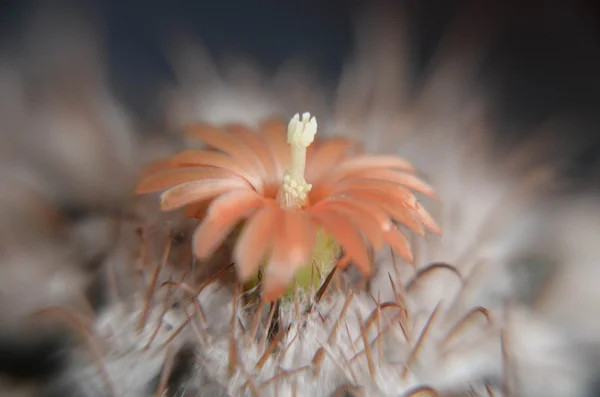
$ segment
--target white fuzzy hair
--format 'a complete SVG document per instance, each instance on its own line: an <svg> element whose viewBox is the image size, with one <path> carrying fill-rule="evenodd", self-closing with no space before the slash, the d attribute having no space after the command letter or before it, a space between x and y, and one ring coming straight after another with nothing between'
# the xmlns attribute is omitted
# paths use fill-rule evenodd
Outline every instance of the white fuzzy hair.
<svg viewBox="0 0 600 397"><path fill-rule="evenodd" d="M282 303L279 310L279 334L272 343L266 339L265 308L258 329L254 331L256 315L253 308L237 303L236 317L232 316L235 300L231 288L214 283L203 290L196 298L205 318L201 321L193 304L181 307L153 305L143 329L136 331L145 302L140 298L110 306L95 322L96 337L102 347L102 361L112 385L119 396L144 396L153 393L151 387L167 365L169 355L182 346L194 344L196 353L196 368L188 380L170 393L183 396L192 389L196 395L329 396L347 386L356 389L356 395L383 396L409 396L415 390L433 388L439 393L468 393L471 389L484 391L486 386L508 391L513 395L540 396L582 395L586 369L579 365L563 334L522 307L505 306L499 301L487 311L480 310L482 293L473 290L447 266L426 272L405 285L394 274L389 276L400 293L391 300L378 296L382 305L378 305L374 295L382 290L378 283L372 283L369 291L348 293L333 292L314 305L309 313L301 314L313 304L309 297L300 295L299 301ZM108 395L103 377L98 375L98 365L95 361L87 366L75 365L59 384L71 382L77 385L78 395L92 397ZM408 312L408 317L402 316L402 327L398 322L400 307ZM369 353L364 348L363 337L369 341ZM193 324L181 327L191 315ZM165 350L164 343L176 335ZM233 374L228 373L234 356Z"/></svg>
<svg viewBox="0 0 600 397"><path fill-rule="evenodd" d="M600 253L596 237L600 234L600 213L598 209L598 195L593 192L585 192L554 200L548 203L531 217L528 238L524 242L528 248L528 258L530 262L538 261L538 278L545 276L548 280L540 291L534 302L534 310L570 335L576 341L578 349L590 359L597 361L600 357L600 323L594 315L600 301L600 294L597 287L600 282L600 272L598 266Z"/></svg>

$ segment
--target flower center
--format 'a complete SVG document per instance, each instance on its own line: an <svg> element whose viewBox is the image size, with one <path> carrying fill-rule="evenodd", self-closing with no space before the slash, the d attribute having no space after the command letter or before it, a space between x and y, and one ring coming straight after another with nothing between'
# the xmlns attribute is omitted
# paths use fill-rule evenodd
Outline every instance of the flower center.
<svg viewBox="0 0 600 397"><path fill-rule="evenodd" d="M317 122L315 117L311 117L310 113L306 112L301 117L298 113L292 118L288 126L287 140L291 151L290 166L286 171L282 182L277 191L277 197L280 207L285 210L302 210L308 203L308 194L312 188L311 184L307 183L304 177L306 165L306 155L308 146L313 142L317 131ZM315 242L310 260L304 266L300 266L295 273L295 287L292 283L283 294L282 299L293 299L295 288L306 293L316 290L321 286L323 278L330 272L335 264L340 248L332 237L319 227L316 233ZM259 278L252 278L246 285L247 290L255 287Z"/></svg>
<svg viewBox="0 0 600 397"><path fill-rule="evenodd" d="M284 176L282 187L282 193L280 197L280 204L282 208L293 208L303 207L306 203L307 195L313 186L305 181L304 176L306 161L306 151L308 146L313 142L317 129L317 123L315 117L311 117L310 113L307 112L302 115L302 120L298 113L292 118L288 126L288 133L287 138L291 151L291 164Z"/></svg>

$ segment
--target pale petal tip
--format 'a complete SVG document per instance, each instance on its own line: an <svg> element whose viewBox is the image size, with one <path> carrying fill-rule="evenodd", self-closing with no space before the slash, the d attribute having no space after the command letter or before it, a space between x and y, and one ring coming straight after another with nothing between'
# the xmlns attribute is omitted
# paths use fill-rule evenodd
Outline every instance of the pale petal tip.
<svg viewBox="0 0 600 397"><path fill-rule="evenodd" d="M263 288L261 295L262 300L266 302L273 302L278 300L285 292L288 286L284 283L274 283L267 288Z"/></svg>

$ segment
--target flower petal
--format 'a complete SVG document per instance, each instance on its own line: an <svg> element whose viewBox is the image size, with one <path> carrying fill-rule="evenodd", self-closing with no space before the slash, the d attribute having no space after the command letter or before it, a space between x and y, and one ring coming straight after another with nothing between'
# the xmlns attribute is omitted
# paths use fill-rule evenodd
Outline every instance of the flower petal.
<svg viewBox="0 0 600 397"><path fill-rule="evenodd" d="M210 204L210 201L206 200L201 202L187 205L184 212L184 216L187 218L195 218L200 219L204 218L207 210Z"/></svg>
<svg viewBox="0 0 600 397"><path fill-rule="evenodd" d="M335 195L318 204L319 205L331 202L339 202L353 207L359 210L367 213L375 219L378 224L380 229L384 231L392 229L393 225L390 220L388 214L375 203L369 200L360 197L351 195Z"/></svg>
<svg viewBox="0 0 600 397"><path fill-rule="evenodd" d="M280 120L270 119L261 123L259 129L260 132L269 143L268 147L275 161L277 179L283 178L283 174L290 164L290 149L287 140L287 126Z"/></svg>
<svg viewBox="0 0 600 397"><path fill-rule="evenodd" d="M164 211L169 211L181 208L189 204L196 203L216 196L236 188L241 188L245 187L245 182L238 179L231 178L227 179L208 179L184 183L176 186L162 193L161 198L161 209Z"/></svg>
<svg viewBox="0 0 600 397"><path fill-rule="evenodd" d="M331 187L331 194L342 193L353 193L358 195L362 192L371 194L375 193L384 195L391 200L395 200L406 203L410 207L416 209L417 200L415 195L409 190L397 184L388 181L369 179L356 178L340 181Z"/></svg>
<svg viewBox="0 0 600 397"><path fill-rule="evenodd" d="M196 230L193 237L193 246L195 255L201 259L207 259L212 253L233 229L238 222L244 217L248 215L248 212L264 204L264 199L253 190L245 189L236 189L222 195L213 201L208 209L206 217Z"/></svg>
<svg viewBox="0 0 600 397"><path fill-rule="evenodd" d="M238 239L234 249L234 260L237 268L240 281L244 282L259 269L261 259L266 255L273 245L273 240L275 236L275 232L278 221L277 217L278 213L277 209L266 205L259 209L249 218Z"/></svg>
<svg viewBox="0 0 600 397"><path fill-rule="evenodd" d="M302 210L286 210L284 217L284 233L283 238L286 243L281 246L282 255L286 257L286 261L292 266L296 267L307 264L310 260L316 237L316 226L306 212Z"/></svg>
<svg viewBox="0 0 600 397"><path fill-rule="evenodd" d="M394 220L402 224L420 236L424 238L425 231L422 223L418 214L414 209L410 208L403 203L395 203L395 204L384 202L386 201L380 201L381 208L385 210Z"/></svg>
<svg viewBox="0 0 600 397"><path fill-rule="evenodd" d="M418 204L417 213L425 226L432 232L438 235L442 235L441 229L437 223L425 208L419 203Z"/></svg>
<svg viewBox="0 0 600 397"><path fill-rule="evenodd" d="M240 178L235 174L225 169L214 167L180 167L163 170L148 176L139 183L136 189L136 194L144 194L164 190L183 183L207 179L219 179Z"/></svg>
<svg viewBox="0 0 600 397"><path fill-rule="evenodd" d="M255 172L260 172L260 161L256 153L242 141L237 137L216 127L204 124L194 124L187 129L186 134L202 141L207 145L222 151L230 155L247 167L249 167Z"/></svg>
<svg viewBox="0 0 600 397"><path fill-rule="evenodd" d="M263 183L259 174L251 169L239 164L236 158L216 151L194 150L186 150L175 155L171 158L171 162L177 166L208 166L222 168L232 172L244 178L253 185L256 190L261 191L263 187Z"/></svg>
<svg viewBox="0 0 600 397"><path fill-rule="evenodd" d="M399 229L393 229L393 230L386 232L385 235L386 240L390 246L394 251L398 253L406 260L410 263L414 262L413 254L412 254L409 242L404 235Z"/></svg>
<svg viewBox="0 0 600 397"><path fill-rule="evenodd" d="M334 172L329 175L327 179L339 180L353 173L373 169L399 169L408 172L415 172L414 167L407 160L394 156L380 156L363 155L351 158L343 162L336 167Z"/></svg>
<svg viewBox="0 0 600 397"><path fill-rule="evenodd" d="M267 265L263 274L262 285L262 299L266 301L272 301L280 297L291 283L298 268L309 264L314 246L316 234L316 226L304 211L289 210L280 212L283 216L278 228L272 255Z"/></svg>
<svg viewBox="0 0 600 397"><path fill-rule="evenodd" d="M349 178L364 178L389 181L387 182L397 183L407 187L415 191L422 193L427 196L434 199L437 198L432 187L423 181L418 177L416 175L403 172L399 172L389 169L374 169L372 170L360 171L349 176Z"/></svg>
<svg viewBox="0 0 600 397"><path fill-rule="evenodd" d="M324 209L335 212L348 218L361 231L373 246L377 250L381 249L385 242L383 231L392 229L393 225L388 215L382 210L376 206L360 200L359 198L345 197L331 198L318 204L313 208Z"/></svg>
<svg viewBox="0 0 600 397"><path fill-rule="evenodd" d="M370 276L373 271L368 251L364 241L362 237L353 224L346 218L333 212L322 210L318 210L310 209L310 214L317 223L322 226L325 231L332 235L343 248L350 257L354 260L364 276Z"/></svg>
<svg viewBox="0 0 600 397"><path fill-rule="evenodd" d="M324 142L311 151L309 146L307 156L307 160L305 178L309 183L315 183L331 169L344 159L346 154L354 144L352 141L344 138L334 138Z"/></svg>
<svg viewBox="0 0 600 397"><path fill-rule="evenodd" d="M272 259L271 259L267 265L263 273L263 277L261 281L261 297L263 301L270 302L275 301L283 295L293 280L297 269L288 265L284 262L278 262Z"/></svg>
<svg viewBox="0 0 600 397"><path fill-rule="evenodd" d="M170 158L159 160L160 161L155 161L144 167L142 171L139 176L139 180L143 181L152 176L159 173L170 169L175 167Z"/></svg>
<svg viewBox="0 0 600 397"><path fill-rule="evenodd" d="M416 209L414 209L409 206L402 200L398 200L388 194L380 192L360 191L353 193L371 205L379 208L385 213L387 217L401 223L422 237L425 233L424 228Z"/></svg>
<svg viewBox="0 0 600 397"><path fill-rule="evenodd" d="M256 133L243 125L233 124L226 126L226 129L242 141L256 153L259 159L266 177L269 179L273 179L277 178L275 160L268 146L269 146L268 142L264 139L264 136Z"/></svg>

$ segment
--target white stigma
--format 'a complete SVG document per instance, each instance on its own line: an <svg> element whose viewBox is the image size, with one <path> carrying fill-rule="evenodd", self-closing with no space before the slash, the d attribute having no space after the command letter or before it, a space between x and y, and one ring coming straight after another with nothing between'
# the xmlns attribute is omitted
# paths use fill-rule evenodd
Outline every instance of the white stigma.
<svg viewBox="0 0 600 397"><path fill-rule="evenodd" d="M288 207L304 205L308 193L313 186L305 182L304 176L306 161L306 149L313 141L317 131L317 122L315 117L311 117L310 113L307 112L302 115L302 120L298 113L292 118L288 126L288 132L287 139L291 149L291 164L284 177L282 188L283 189L282 206Z"/></svg>
<svg viewBox="0 0 600 397"><path fill-rule="evenodd" d="M307 147L313 142L317 129L317 122L315 116L311 117L309 111L302 114L302 121L297 113L291 120L288 126L288 144L295 146Z"/></svg>

